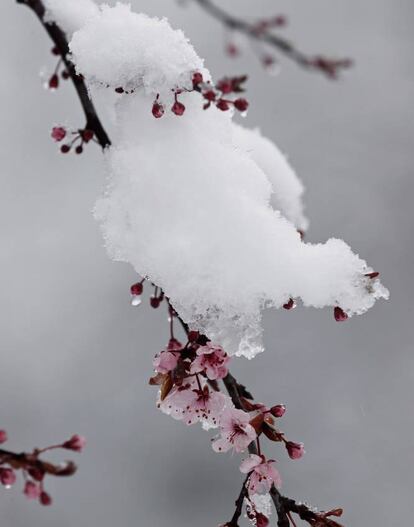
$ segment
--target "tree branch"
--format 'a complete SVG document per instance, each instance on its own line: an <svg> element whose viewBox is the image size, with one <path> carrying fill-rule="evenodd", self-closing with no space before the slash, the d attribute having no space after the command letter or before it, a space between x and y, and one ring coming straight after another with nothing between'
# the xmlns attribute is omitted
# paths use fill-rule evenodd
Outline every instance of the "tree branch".
<svg viewBox="0 0 414 527"><path fill-rule="evenodd" d="M270 45L297 64L307 69L317 70L321 72L331 79L336 77L339 69L349 68L353 63L348 59L331 59L321 56L310 56L296 48L292 43L267 29L261 29L257 25L249 23L232 15L220 7L210 0L194 0L203 10L219 21L226 27L231 30L239 32L246 35L251 39Z"/></svg>
<svg viewBox="0 0 414 527"><path fill-rule="evenodd" d="M16 0L17 3L25 5L33 11L36 15L57 49L58 49L66 68L75 88L85 115L86 121L85 129L93 131L96 138L100 145L104 149L110 146L111 142L97 114L96 110L88 92L86 85L82 76L77 73L74 65L69 56L69 45L65 34L61 28L55 23L45 22L45 16L46 10L42 0Z"/></svg>

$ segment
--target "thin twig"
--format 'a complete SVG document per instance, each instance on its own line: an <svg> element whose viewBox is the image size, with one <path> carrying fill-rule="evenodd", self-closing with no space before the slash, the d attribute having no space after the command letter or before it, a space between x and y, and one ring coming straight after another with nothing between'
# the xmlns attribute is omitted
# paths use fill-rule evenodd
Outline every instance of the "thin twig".
<svg viewBox="0 0 414 527"><path fill-rule="evenodd" d="M330 78L336 78L337 70L345 68L349 68L352 63L349 59L331 59L321 56L310 56L296 48L291 42L268 30L258 30L257 26L234 16L223 9L210 0L194 0L203 10L219 21L226 27L231 30L239 32L254 40L270 45L300 66L309 69L320 71Z"/></svg>
<svg viewBox="0 0 414 527"><path fill-rule="evenodd" d="M97 114L96 110L88 92L86 85L82 76L77 73L74 65L69 56L69 45L65 33L56 23L46 22L45 17L46 10L42 0L15 0L19 3L27 6L34 12L56 47L59 51L68 73L72 81L78 96L85 115L86 121L85 129L93 131L100 145L103 149L110 146L111 142Z"/></svg>

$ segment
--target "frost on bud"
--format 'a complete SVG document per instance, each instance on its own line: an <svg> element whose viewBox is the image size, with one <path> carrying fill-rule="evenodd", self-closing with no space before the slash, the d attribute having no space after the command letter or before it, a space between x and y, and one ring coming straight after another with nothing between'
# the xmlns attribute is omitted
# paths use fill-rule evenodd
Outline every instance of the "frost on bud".
<svg viewBox="0 0 414 527"><path fill-rule="evenodd" d="M63 442L62 448L72 450L77 452L81 452L85 446L86 444L86 439L82 436L76 434L72 436L69 440L64 443Z"/></svg>
<svg viewBox="0 0 414 527"><path fill-rule="evenodd" d="M164 114L164 108L161 104L156 101L155 101L152 108L152 113L155 118L161 118Z"/></svg>
<svg viewBox="0 0 414 527"><path fill-rule="evenodd" d="M174 114L178 116L182 116L183 115L185 111L185 107L184 104L180 103L179 101L175 101L175 102L171 109Z"/></svg>
<svg viewBox="0 0 414 527"><path fill-rule="evenodd" d="M31 481L27 481L25 484L24 489L24 493L27 498L31 500L34 499L38 499L40 496L41 490L40 492L40 487L35 483Z"/></svg>
<svg viewBox="0 0 414 527"><path fill-rule="evenodd" d="M334 308L334 317L337 322L342 322L347 320L348 319L348 315L339 307L338 306Z"/></svg>
<svg viewBox="0 0 414 527"><path fill-rule="evenodd" d="M273 416L277 418L282 418L286 411L286 409L285 405L276 405L272 407L270 411Z"/></svg>
<svg viewBox="0 0 414 527"><path fill-rule="evenodd" d="M138 283L133 284L130 289L130 291L132 295L137 296L141 295L143 292L143 286L142 282L138 282Z"/></svg>
<svg viewBox="0 0 414 527"><path fill-rule="evenodd" d="M220 111L225 111L229 110L230 106L228 102L226 100L222 99L220 99L217 103L216 105L218 109L222 110Z"/></svg>
<svg viewBox="0 0 414 527"><path fill-rule="evenodd" d="M304 454L305 452L303 443L297 443L289 441L288 440L285 444L289 457L294 460L300 459Z"/></svg>
<svg viewBox="0 0 414 527"><path fill-rule="evenodd" d="M0 430L0 444L1 444L5 443L8 439L8 436L6 431L4 430Z"/></svg>
<svg viewBox="0 0 414 527"><path fill-rule="evenodd" d="M52 75L49 80L48 85L51 90L54 90L58 88L59 84L59 78L57 74L56 73Z"/></svg>
<svg viewBox="0 0 414 527"><path fill-rule="evenodd" d="M0 471L0 483L5 486L8 487L12 486L16 481L16 475L14 471L12 469L8 468L1 468Z"/></svg>
<svg viewBox="0 0 414 527"><path fill-rule="evenodd" d="M66 136L66 129L63 127L53 127L51 134L51 137L57 142L59 142L63 140Z"/></svg>
<svg viewBox="0 0 414 527"><path fill-rule="evenodd" d="M40 502L43 506L47 506L51 505L52 501L52 500L49 494L43 491L44 492L41 492L39 500Z"/></svg>
<svg viewBox="0 0 414 527"><path fill-rule="evenodd" d="M249 104L247 100L243 98L239 98L234 101L234 105L237 110L241 112L244 112L248 110Z"/></svg>

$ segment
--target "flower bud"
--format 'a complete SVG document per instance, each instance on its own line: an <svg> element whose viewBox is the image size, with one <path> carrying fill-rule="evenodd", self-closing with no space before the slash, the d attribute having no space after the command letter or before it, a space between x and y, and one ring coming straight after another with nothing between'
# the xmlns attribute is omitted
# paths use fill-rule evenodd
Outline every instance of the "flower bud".
<svg viewBox="0 0 414 527"><path fill-rule="evenodd" d="M338 306L334 308L334 317L337 322L342 322L347 320L348 319L348 315L339 307Z"/></svg>
<svg viewBox="0 0 414 527"><path fill-rule="evenodd" d="M0 483L7 487L8 487L12 486L15 482L16 480L16 476L15 471L9 468L1 468L0 471Z"/></svg>
<svg viewBox="0 0 414 527"><path fill-rule="evenodd" d="M300 459L304 454L305 452L303 443L297 443L289 441L285 443L285 444L289 457L294 460Z"/></svg>
<svg viewBox="0 0 414 527"><path fill-rule="evenodd" d="M86 444L86 439L82 436L75 434L77 435L74 435L67 441L62 445L63 448L80 452L82 451Z"/></svg>
<svg viewBox="0 0 414 527"><path fill-rule="evenodd" d="M241 112L243 112L247 111L249 104L247 100L243 98L239 98L234 101L234 105L237 110Z"/></svg>
<svg viewBox="0 0 414 527"><path fill-rule="evenodd" d="M286 411L286 409L285 405L283 405L279 404L272 407L270 411L273 416L277 418L282 418Z"/></svg>
<svg viewBox="0 0 414 527"><path fill-rule="evenodd" d="M1 444L5 443L8 439L8 436L6 431L4 430L0 430L0 444Z"/></svg>

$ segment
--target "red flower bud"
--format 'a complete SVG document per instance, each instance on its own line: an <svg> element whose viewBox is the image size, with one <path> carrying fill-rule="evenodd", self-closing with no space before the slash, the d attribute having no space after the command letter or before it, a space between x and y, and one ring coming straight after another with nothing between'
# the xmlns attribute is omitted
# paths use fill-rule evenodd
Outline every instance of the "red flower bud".
<svg viewBox="0 0 414 527"><path fill-rule="evenodd" d="M44 492L41 492L39 500L40 502L43 506L47 506L51 505L52 501L52 499L49 494L43 491Z"/></svg>
<svg viewBox="0 0 414 527"><path fill-rule="evenodd" d="M285 405L276 405L272 407L270 411L273 416L277 418L282 418L286 411L286 409Z"/></svg>
<svg viewBox="0 0 414 527"><path fill-rule="evenodd" d="M172 112L178 116L182 116L184 114L185 110L185 106L181 103L177 101L176 100L174 104L172 107Z"/></svg>
<svg viewBox="0 0 414 527"><path fill-rule="evenodd" d="M216 105L218 109L222 110L220 111L225 111L229 110L230 107L228 102L226 100L222 99L220 99L217 103Z"/></svg>
<svg viewBox="0 0 414 527"><path fill-rule="evenodd" d="M371 279L374 279L378 277L380 273L378 272L374 272L366 274L365 275L365 276Z"/></svg>
<svg viewBox="0 0 414 527"><path fill-rule="evenodd" d="M16 479L16 475L14 471L12 469L8 468L0 468L0 483L7 487L11 486L15 483Z"/></svg>
<svg viewBox="0 0 414 527"><path fill-rule="evenodd" d="M58 88L59 84L59 78L57 74L54 74L50 77L49 82L49 88L53 90Z"/></svg>
<svg viewBox="0 0 414 527"><path fill-rule="evenodd" d="M80 452L82 451L86 444L86 439L82 436L76 434L72 436L69 440L64 443L63 442L62 448L63 448Z"/></svg>
<svg viewBox="0 0 414 527"><path fill-rule="evenodd" d="M220 80L217 85L217 88L224 94L228 94L232 92L233 90L233 84L231 80L226 78L221 80Z"/></svg>
<svg viewBox="0 0 414 527"><path fill-rule="evenodd" d="M37 484L31 481L27 481L25 484L23 492L28 499L37 499L39 498L41 493L40 488Z"/></svg>
<svg viewBox="0 0 414 527"><path fill-rule="evenodd" d="M62 153L66 154L67 153L70 151L70 146L66 144L65 144L63 145L62 145L60 149Z"/></svg>
<svg viewBox="0 0 414 527"><path fill-rule="evenodd" d="M82 154L83 152L83 147L80 145L78 145L75 150L76 154Z"/></svg>
<svg viewBox="0 0 414 527"><path fill-rule="evenodd" d="M291 297L290 300L285 304L283 306L284 309L289 310L293 309L297 306L296 305L293 299Z"/></svg>
<svg viewBox="0 0 414 527"><path fill-rule="evenodd" d="M1 444L5 443L8 439L8 436L6 431L4 430L0 430L0 444Z"/></svg>
<svg viewBox="0 0 414 527"><path fill-rule="evenodd" d="M157 102L154 102L152 109L152 113L155 118L161 118L164 114L164 108L161 104L156 101Z"/></svg>
<svg viewBox="0 0 414 527"><path fill-rule="evenodd" d="M189 331L188 336L189 343L190 342L196 342L198 340L199 336L199 332L197 331Z"/></svg>
<svg viewBox="0 0 414 527"><path fill-rule="evenodd" d="M84 142L88 143L89 141L93 139L94 135L94 133L92 130L88 129L85 129L81 131L81 136Z"/></svg>
<svg viewBox="0 0 414 527"><path fill-rule="evenodd" d="M66 134L66 129L63 127L53 127L52 129L51 136L56 142L60 142L61 141L65 138Z"/></svg>
<svg viewBox="0 0 414 527"><path fill-rule="evenodd" d="M234 101L234 105L237 110L241 112L243 112L247 111L249 104L247 100L243 98L240 98Z"/></svg>
<svg viewBox="0 0 414 527"><path fill-rule="evenodd" d="M199 72L195 72L197 73L194 73L192 81L193 82L193 86L194 88L199 86L203 81L203 75Z"/></svg>
<svg viewBox="0 0 414 527"><path fill-rule="evenodd" d="M150 299L150 305L155 309L159 307L160 303L160 299L157 297L152 296Z"/></svg>
<svg viewBox="0 0 414 527"><path fill-rule="evenodd" d="M143 284L140 282L137 283L132 285L130 289L131 294L137 296L142 294L143 290Z"/></svg>
<svg viewBox="0 0 414 527"><path fill-rule="evenodd" d="M207 101L211 102L216 100L216 94L213 90L209 90L205 92L204 91L203 96Z"/></svg>
<svg viewBox="0 0 414 527"><path fill-rule="evenodd" d="M347 320L348 319L348 315L339 307L338 306L334 308L334 317L337 322L342 322Z"/></svg>
<svg viewBox="0 0 414 527"><path fill-rule="evenodd" d="M294 460L300 459L304 454L305 453L304 446L302 443L297 443L289 441L285 443L285 444L289 457Z"/></svg>

